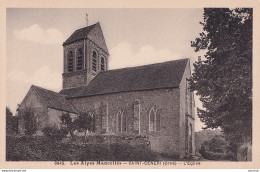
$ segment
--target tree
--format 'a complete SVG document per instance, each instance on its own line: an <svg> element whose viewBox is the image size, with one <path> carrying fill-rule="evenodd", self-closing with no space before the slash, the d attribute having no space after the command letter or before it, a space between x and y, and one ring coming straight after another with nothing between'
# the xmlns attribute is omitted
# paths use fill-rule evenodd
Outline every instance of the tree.
<svg viewBox="0 0 260 172"><path fill-rule="evenodd" d="M64 125L67 132L70 133L70 134L73 139L75 135L74 136L74 132L77 128L76 122L72 120L72 119L69 113L63 113L60 117L62 124Z"/></svg>
<svg viewBox="0 0 260 172"><path fill-rule="evenodd" d="M24 121L25 135L29 136L30 137L34 134L36 133L37 129L37 124L34 113L33 109L29 108L26 108L23 112L23 116L22 116Z"/></svg>
<svg viewBox="0 0 260 172"><path fill-rule="evenodd" d="M6 116L7 118L11 118L13 115L13 114L8 106L7 108L6 106Z"/></svg>
<svg viewBox="0 0 260 172"><path fill-rule="evenodd" d="M93 116L89 113L81 113L77 119L75 120L77 127L78 131L84 131L85 133L85 137L86 139L86 134L87 130L93 132L94 132L95 128L95 120Z"/></svg>
<svg viewBox="0 0 260 172"><path fill-rule="evenodd" d="M7 108L6 106L6 130L7 134L13 134L18 132L18 120L16 116L13 116L13 114L8 106Z"/></svg>
<svg viewBox="0 0 260 172"><path fill-rule="evenodd" d="M198 115L201 121L205 123L206 127L204 128L216 128L221 127L228 142L238 145L252 140L252 9L248 8L237 9L219 8L206 8L204 11L204 22L200 23L203 25L203 31L198 38L191 42L191 46L195 48L195 52L202 50L206 50L207 52L204 58L194 63L194 72L190 80L190 86L192 91L195 91L203 105L203 109L198 109Z"/></svg>

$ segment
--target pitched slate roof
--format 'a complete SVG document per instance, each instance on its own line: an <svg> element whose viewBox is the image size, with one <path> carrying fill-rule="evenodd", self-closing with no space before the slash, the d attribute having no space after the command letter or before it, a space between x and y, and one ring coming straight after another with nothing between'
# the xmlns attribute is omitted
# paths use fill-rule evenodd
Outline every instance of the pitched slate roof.
<svg viewBox="0 0 260 172"><path fill-rule="evenodd" d="M88 35L88 34L96 24L99 24L98 23L91 25L77 30L62 44L64 45L68 43L76 41L81 39L85 39L83 38Z"/></svg>
<svg viewBox="0 0 260 172"><path fill-rule="evenodd" d="M36 92L48 107L53 108L59 110L75 113L77 113L71 104L65 97L66 96L61 94L53 91L48 90L34 85L32 85L32 90L33 88Z"/></svg>
<svg viewBox="0 0 260 172"><path fill-rule="evenodd" d="M171 61L149 65L127 68L112 70L105 71L98 73L92 81L86 86L82 86L68 89L64 89L59 92L68 96L67 98L77 97L81 97L114 93L123 92L136 91L156 89L162 88L166 88L179 87L179 85L183 76L184 71L189 59L183 59L179 60Z"/></svg>

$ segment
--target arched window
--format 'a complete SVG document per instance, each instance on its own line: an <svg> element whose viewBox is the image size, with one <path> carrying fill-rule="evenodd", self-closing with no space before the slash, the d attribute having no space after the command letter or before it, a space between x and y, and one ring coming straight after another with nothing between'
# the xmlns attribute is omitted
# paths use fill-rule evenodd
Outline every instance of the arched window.
<svg viewBox="0 0 260 172"><path fill-rule="evenodd" d="M104 57L101 57L101 71L104 71L105 69L105 62Z"/></svg>
<svg viewBox="0 0 260 172"><path fill-rule="evenodd" d="M138 98L136 101L135 99L134 106L134 118L133 127L134 131L136 131L139 135L140 133L140 104L141 106L140 101Z"/></svg>
<svg viewBox="0 0 260 172"><path fill-rule="evenodd" d="M73 55L73 51L70 50L67 55L67 70L68 72L72 72L73 71L73 67L74 65L73 60L74 56Z"/></svg>
<svg viewBox="0 0 260 172"><path fill-rule="evenodd" d="M77 52L77 70L82 70L83 68L83 52L82 48L79 48Z"/></svg>
<svg viewBox="0 0 260 172"><path fill-rule="evenodd" d="M122 129L121 125L122 121L121 123L121 112L120 110L117 114L117 131L120 132L121 132L121 127Z"/></svg>
<svg viewBox="0 0 260 172"><path fill-rule="evenodd" d="M153 108L150 110L149 117L149 131L160 131L160 127L161 123L160 120L161 117L159 113L156 112L159 111L155 108Z"/></svg>
<svg viewBox="0 0 260 172"><path fill-rule="evenodd" d="M126 132L126 115L125 115L123 110L120 110L117 114L117 124L118 132Z"/></svg>
<svg viewBox="0 0 260 172"><path fill-rule="evenodd" d="M97 70L97 54L94 50L92 56L92 70L96 72Z"/></svg>
<svg viewBox="0 0 260 172"><path fill-rule="evenodd" d="M153 107L150 111L149 116L149 131L155 131L155 123L156 111Z"/></svg>

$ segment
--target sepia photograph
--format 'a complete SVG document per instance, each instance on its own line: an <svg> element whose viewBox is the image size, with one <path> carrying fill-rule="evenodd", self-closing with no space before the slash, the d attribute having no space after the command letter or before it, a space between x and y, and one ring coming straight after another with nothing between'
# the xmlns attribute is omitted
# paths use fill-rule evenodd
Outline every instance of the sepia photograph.
<svg viewBox="0 0 260 172"><path fill-rule="evenodd" d="M253 7L220 8L205 7L203 8L6 8L6 70L5 139L4 162L52 162L52 165L79 165L83 163L98 165L137 165L167 165L163 168L171 168L179 163L199 167L201 163L214 162L251 163L254 152L253 127Z"/></svg>

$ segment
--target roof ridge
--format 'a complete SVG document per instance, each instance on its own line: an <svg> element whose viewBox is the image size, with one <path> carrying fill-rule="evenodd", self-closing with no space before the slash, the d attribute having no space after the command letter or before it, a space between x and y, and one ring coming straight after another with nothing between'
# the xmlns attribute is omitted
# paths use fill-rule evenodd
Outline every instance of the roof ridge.
<svg viewBox="0 0 260 172"><path fill-rule="evenodd" d="M150 90L162 88L173 88L178 87L183 77L184 72L186 67L189 62L189 58L185 58L158 63L152 64L132 67L110 70L100 72L88 85L84 86L80 86L72 88L62 89L59 93L66 95L66 98L75 97L83 97L93 95L110 94L108 93L121 92L137 91L146 90Z"/></svg>
<svg viewBox="0 0 260 172"><path fill-rule="evenodd" d="M100 71L95 78L100 74L105 73L112 71L126 70L128 69L141 68L143 67L156 65L165 64L171 62L179 61L184 60L188 60L191 58L182 58L184 59L168 60L170 61L161 62L150 64L143 65L130 67L121 68L117 69L113 69L104 71ZM75 87L62 89L63 90L68 90L82 87L83 88L84 88L89 85L89 84L87 85L83 85ZM63 94L59 92L59 94L65 95ZM93 81L92 79L90 82Z"/></svg>
<svg viewBox="0 0 260 172"><path fill-rule="evenodd" d="M38 86L32 84L32 87L39 89L40 89L50 92L61 95L61 96L65 96L62 94L61 94L58 92L53 91L42 87Z"/></svg>
<svg viewBox="0 0 260 172"><path fill-rule="evenodd" d="M71 42L73 42L80 39L84 39L84 35L85 36L88 35L89 32L92 31L92 30L95 26L99 24L99 22L96 23L89 26L83 27L76 30L68 37L70 38L68 38L64 41L62 45L64 46L65 45ZM86 32L85 35L83 34L82 36L81 32ZM73 37L77 37L76 39Z"/></svg>
<svg viewBox="0 0 260 172"><path fill-rule="evenodd" d="M185 58L181 59L171 60L168 61L155 63L143 65L128 67L120 68L116 69L112 69L104 71L99 72L99 73L103 73L111 71L122 70L130 69L137 68L145 67L149 66L153 66L157 65L164 64L172 62L185 60L189 60L191 58Z"/></svg>
<svg viewBox="0 0 260 172"><path fill-rule="evenodd" d="M31 86L31 87L36 93L38 98L44 102L47 107L48 105L48 103L44 96L42 96L42 94L36 89L42 88L34 85Z"/></svg>
<svg viewBox="0 0 260 172"><path fill-rule="evenodd" d="M67 90L81 87L86 87L88 85L84 84L86 85L75 86L77 87L64 88L61 90ZM63 94L59 92L59 94L61 94L65 96L67 96Z"/></svg>
<svg viewBox="0 0 260 172"><path fill-rule="evenodd" d="M66 95L50 90L34 85L30 86L33 88L38 96L38 98L39 98L44 101L47 107L58 109L60 109L56 107L58 106L53 106L52 102L49 101L51 100L46 99L45 95L43 95L43 94L47 94L48 96L48 94L56 97L59 96L60 98L64 98L72 109L73 110L69 112L77 113L76 112L76 108L72 105L73 104L66 99ZM46 91L48 92L45 93L39 92L39 90ZM67 110L61 107L60 111L61 110L62 110L66 111Z"/></svg>
<svg viewBox="0 0 260 172"><path fill-rule="evenodd" d="M90 27L95 27L93 26L99 23L98 21L97 23L84 27L78 29L73 32L74 33L79 30L84 29Z"/></svg>

